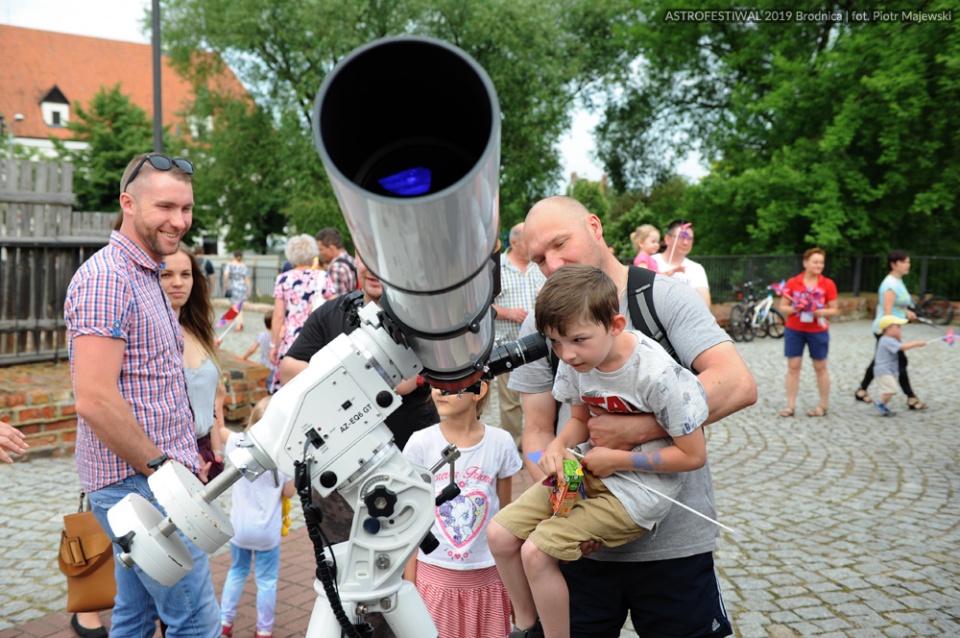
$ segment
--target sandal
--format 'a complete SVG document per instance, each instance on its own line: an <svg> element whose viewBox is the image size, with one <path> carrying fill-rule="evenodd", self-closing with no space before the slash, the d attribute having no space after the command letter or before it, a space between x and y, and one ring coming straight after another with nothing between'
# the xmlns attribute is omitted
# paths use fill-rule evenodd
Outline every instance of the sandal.
<svg viewBox="0 0 960 638"><path fill-rule="evenodd" d="M827 408L819 404L815 409L808 411L807 416L810 417L823 417L827 415Z"/></svg>
<svg viewBox="0 0 960 638"><path fill-rule="evenodd" d="M795 416L795 408L789 407L783 409L779 414L780 417L791 417Z"/></svg>
<svg viewBox="0 0 960 638"><path fill-rule="evenodd" d="M910 397L907 402L908 408L911 410L924 410L929 408L929 405L923 402L916 397Z"/></svg>
<svg viewBox="0 0 960 638"><path fill-rule="evenodd" d="M870 404L874 403L872 399L868 394L866 390L862 388L856 390L855 395L855 400Z"/></svg>

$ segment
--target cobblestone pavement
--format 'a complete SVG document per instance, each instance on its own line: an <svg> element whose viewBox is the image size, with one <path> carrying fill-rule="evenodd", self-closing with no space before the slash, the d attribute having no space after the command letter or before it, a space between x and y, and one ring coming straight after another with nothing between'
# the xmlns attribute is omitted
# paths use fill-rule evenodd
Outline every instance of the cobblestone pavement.
<svg viewBox="0 0 960 638"><path fill-rule="evenodd" d="M779 418L776 413L784 406L782 341L763 339L737 346L757 378L761 395L757 405L708 428L708 446L722 522L737 531L722 533L716 557L728 608L738 636L786 638L796 636L960 636L960 511L957 493L960 488L959 401L955 389L960 370L960 347L938 342L909 353L911 378L917 394L932 405L926 412L907 411L903 396L894 399L895 418L878 417L874 408L851 398L875 345L866 321L834 324L830 365L833 387L828 417L816 419L803 416L818 403L810 361L805 361L796 418ZM0 467L0 638L28 635L57 636L51 625L68 637L64 580L54 562L62 515L74 509L78 490L72 459L53 458ZM284 570L303 569L295 554L307 543L299 529L284 546ZM904 340L931 339L944 332L918 324L904 328ZM309 610L312 594L298 581L297 610ZM244 351L253 335L245 330L235 350ZM223 555L216 558L215 580L229 559ZM259 319L249 315L245 323L252 328ZM495 404L486 414L496 421ZM637 636L626 628L621 638Z"/></svg>

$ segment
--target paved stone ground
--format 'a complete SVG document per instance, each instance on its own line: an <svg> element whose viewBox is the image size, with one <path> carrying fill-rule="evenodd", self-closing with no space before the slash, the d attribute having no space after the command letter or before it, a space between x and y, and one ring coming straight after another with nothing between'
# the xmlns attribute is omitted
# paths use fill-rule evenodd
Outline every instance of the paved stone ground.
<svg viewBox="0 0 960 638"><path fill-rule="evenodd" d="M850 398L875 347L866 321L834 324L831 349L832 400L827 418L813 419L802 415L817 403L813 368L805 361L797 417L784 419L775 415L784 406L782 341L760 340L737 346L757 378L761 395L757 405L708 428L708 445L722 521L738 531L722 533L716 556L728 608L738 636L784 638L798 636L960 636L960 511L957 494L960 489L960 436L956 429L960 406L955 390L960 367L960 348L939 342L909 353L911 376L916 392L932 406L927 412L908 412L902 397L894 399L895 418L880 418L873 408ZM62 514L74 510L78 489L72 459L53 458L0 467L0 638L71 636L65 606L65 585L55 560ZM276 638L303 634L313 601L309 546L299 522L296 530L284 540ZM944 333L919 324L905 327L905 340L934 338ZM222 549L212 560L218 590L230 560ZM243 352L253 339L249 329L240 334L232 350ZM253 632L252 614L238 619L238 636ZM240 606L252 607L253 589L250 585ZM245 324L259 326L250 312ZM620 637L637 637L628 627ZM487 414L496 419L494 404Z"/></svg>

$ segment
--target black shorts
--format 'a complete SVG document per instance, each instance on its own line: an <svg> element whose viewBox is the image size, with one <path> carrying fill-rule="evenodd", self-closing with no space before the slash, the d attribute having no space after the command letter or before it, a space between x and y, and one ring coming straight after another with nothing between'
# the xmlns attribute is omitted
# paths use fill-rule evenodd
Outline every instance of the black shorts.
<svg viewBox="0 0 960 638"><path fill-rule="evenodd" d="M732 627L727 616L714 566L712 552L690 557L648 562L619 562L584 559L560 565L570 591L571 638L619 638L629 610L637 634L644 638L665 638L724 637L732 634Z"/></svg>

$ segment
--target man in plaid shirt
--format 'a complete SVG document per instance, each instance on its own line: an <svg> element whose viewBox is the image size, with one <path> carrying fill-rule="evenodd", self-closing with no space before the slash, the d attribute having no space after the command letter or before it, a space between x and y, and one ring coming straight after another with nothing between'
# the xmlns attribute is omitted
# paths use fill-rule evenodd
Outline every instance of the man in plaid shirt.
<svg viewBox="0 0 960 638"><path fill-rule="evenodd" d="M358 289L357 269L353 258L346 252L341 234L337 229L328 227L321 230L316 236L321 262L327 264L327 274L323 298L330 299Z"/></svg>
<svg viewBox="0 0 960 638"><path fill-rule="evenodd" d="M184 159L152 154L136 156L128 166L121 180L122 223L109 242L78 269L68 288L64 309L78 421L76 460L82 489L88 493L94 515L111 536L107 510L130 493L138 493L154 502L147 478L164 456L174 459L195 473L200 469L193 418L183 370L183 337L176 317L159 283L163 256L174 254L191 225L193 207L192 164ZM212 583L208 555L186 539L194 563L194 569L174 586L163 587L139 569L127 569L116 563L117 594L110 633L115 638L141 638L152 633L158 615L174 637L213 638L219 635L220 614Z"/></svg>
<svg viewBox="0 0 960 638"><path fill-rule="evenodd" d="M538 266L530 262L528 252L522 237L523 224L519 223L512 228L509 235L510 247L500 256L501 274L501 292L496 298L492 306L496 311L495 327L497 341L501 343L518 340L521 324L529 312L533 311L537 294L546 280ZM507 387L510 375L502 374L496 378L500 418L500 426L512 435L518 448L520 448L522 431L522 412L520 402L520 393Z"/></svg>

